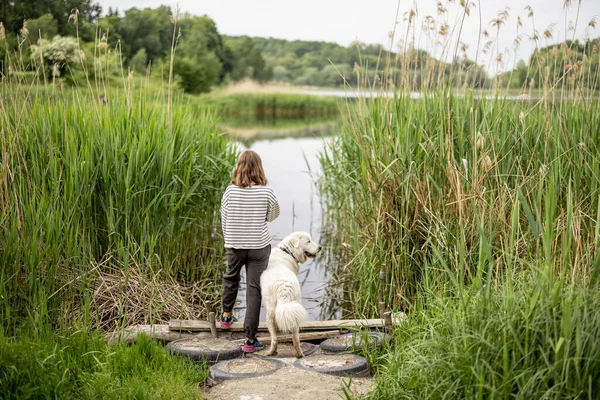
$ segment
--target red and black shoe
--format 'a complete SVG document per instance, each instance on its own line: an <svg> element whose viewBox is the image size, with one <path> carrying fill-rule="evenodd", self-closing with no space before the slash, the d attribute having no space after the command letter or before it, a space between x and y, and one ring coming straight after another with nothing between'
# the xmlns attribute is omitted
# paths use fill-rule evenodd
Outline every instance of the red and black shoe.
<svg viewBox="0 0 600 400"><path fill-rule="evenodd" d="M221 329L228 329L232 326L231 325L233 318L231 315L228 317L222 315L220 326Z"/></svg>

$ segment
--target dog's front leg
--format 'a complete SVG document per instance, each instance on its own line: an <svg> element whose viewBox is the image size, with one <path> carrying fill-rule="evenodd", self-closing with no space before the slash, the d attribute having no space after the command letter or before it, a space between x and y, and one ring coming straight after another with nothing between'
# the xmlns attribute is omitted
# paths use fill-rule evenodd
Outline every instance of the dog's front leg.
<svg viewBox="0 0 600 400"><path fill-rule="evenodd" d="M277 354L277 334L275 318L275 314L274 310L267 310L267 324L268 330L270 334L271 339L271 343L270 348L266 355L269 356L273 356Z"/></svg>
<svg viewBox="0 0 600 400"><path fill-rule="evenodd" d="M304 356L300 345L299 332L299 330L296 330L293 334L292 339L296 358L301 358Z"/></svg>

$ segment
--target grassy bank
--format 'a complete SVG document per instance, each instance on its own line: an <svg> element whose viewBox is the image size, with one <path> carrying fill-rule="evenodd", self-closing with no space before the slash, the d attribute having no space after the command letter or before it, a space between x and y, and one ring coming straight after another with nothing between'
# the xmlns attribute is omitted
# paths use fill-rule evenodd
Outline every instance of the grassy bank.
<svg viewBox="0 0 600 400"><path fill-rule="evenodd" d="M143 336L132 346L120 344L110 348L98 334L80 331L55 335L41 335L36 338L24 335L8 338L0 336L0 390L4 399L42 398L83 399L123 399L127 398L144 399L170 398L177 399L201 399L199 386L208 377L208 367L204 364L197 364L186 358L172 356L159 344Z"/></svg>
<svg viewBox="0 0 600 400"><path fill-rule="evenodd" d="M301 118L302 117L315 117L339 114L339 104L337 98L298 94L296 93L234 93L225 95L214 95L204 97L201 103L215 109L220 115L225 116L252 115L258 118L291 117Z"/></svg>

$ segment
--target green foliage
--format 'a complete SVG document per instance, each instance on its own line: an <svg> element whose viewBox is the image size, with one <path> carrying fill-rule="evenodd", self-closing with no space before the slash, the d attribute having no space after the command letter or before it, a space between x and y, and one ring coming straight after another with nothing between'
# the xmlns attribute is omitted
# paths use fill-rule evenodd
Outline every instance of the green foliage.
<svg viewBox="0 0 600 400"><path fill-rule="evenodd" d="M58 25L56 21L51 14L47 14L35 19L27 19L27 28L29 31L29 40L33 43L37 43L40 38L40 31L41 33L41 38L46 39L51 39L55 37L58 33Z"/></svg>
<svg viewBox="0 0 600 400"><path fill-rule="evenodd" d="M7 32L14 33L18 32L23 25L24 20L34 20L47 15L51 15L56 24L57 33L62 36L76 36L76 28L71 22L74 9L78 9L79 36L86 41L93 41L95 34L94 24L101 14L101 6L90 0L50 0L44 1L14 0L3 4L0 8L0 21L3 21ZM29 31L33 34L33 30ZM43 27L43 25L37 25Z"/></svg>
<svg viewBox="0 0 600 400"><path fill-rule="evenodd" d="M179 57L175 59L173 71L180 79L179 83L182 89L187 93L197 94L211 91L211 86L216 83L221 65L214 53L208 53L193 59L186 57Z"/></svg>
<svg viewBox="0 0 600 400"><path fill-rule="evenodd" d="M207 16L196 17L187 15L183 17L180 23L182 37L178 48L178 52L189 58L194 59L200 64L209 60L216 65L213 60L218 60L218 82L221 83L226 76L232 72L234 60L234 56L229 49L224 43L222 38L217 29L215 22Z"/></svg>
<svg viewBox="0 0 600 400"><path fill-rule="evenodd" d="M174 70L180 79L180 84L185 92L196 94L210 91L211 87L221 81L227 73L231 71L231 64L230 55L226 50L213 20L205 16L199 17L187 16L180 21L182 37L177 51L181 56L175 62Z"/></svg>
<svg viewBox="0 0 600 400"><path fill-rule="evenodd" d="M407 321L396 329L393 350L382 358L377 387L367 398L379 399L384 398L410 399L419 398L475 399L480 398L552 399L597 398L600 394L600 293L598 289L554 284L545 274L516 274L507 282L491 292L473 290L454 299L433 294L425 295L422 303L415 308Z"/></svg>
<svg viewBox="0 0 600 400"><path fill-rule="evenodd" d="M129 49L126 49L123 37L121 33L121 28L122 19L117 15L110 15L110 14L98 20L99 31L101 34L100 39L105 35L107 42L108 46L112 49L117 48L118 43L121 43L122 49L125 57L127 57L136 54L143 49L146 50L143 47L138 49L136 53L128 53Z"/></svg>
<svg viewBox="0 0 600 400"><path fill-rule="evenodd" d="M65 91L22 88L16 85L3 85L0 140L2 175L6 176L9 164L12 178L3 185L0 194L0 232L2 251L0 255L0 317L3 326L10 332L25 318L30 318L37 327L68 314L69 323L80 318L87 324L85 300L89 294L89 271L98 264L125 270L132 264L146 270L155 267L170 277L211 282L218 277L222 247L213 235L217 228L216 212L233 163L234 152L217 130L212 114L175 105L169 114L163 98L153 98L145 91L131 93L107 89L108 104L98 100L97 92L81 90ZM81 278L65 286L73 275Z"/></svg>
<svg viewBox="0 0 600 400"><path fill-rule="evenodd" d="M145 74L148 66L148 58L145 48L141 48L132 58L129 64L132 70L141 74Z"/></svg>
<svg viewBox="0 0 600 400"><path fill-rule="evenodd" d="M289 81L289 74L286 68L282 66L276 66L273 70L273 80L277 82L285 82Z"/></svg>
<svg viewBox="0 0 600 400"><path fill-rule="evenodd" d="M189 359L170 355L167 350L154 341L142 335L133 346L121 344L109 348L104 339L93 333L79 331L60 335L47 334L36 338L27 337L23 334L12 338L0 337L0 389L5 399L40 398L115 399L155 399L162 398L197 399L201 397L198 385L207 380L208 370L205 364L195 364Z"/></svg>
<svg viewBox="0 0 600 400"><path fill-rule="evenodd" d="M118 33L117 37L112 38L113 41L121 37L121 41L123 54L126 59L130 58L140 50L145 49L147 53L148 61L154 63L170 54L173 34L173 26L170 21L172 14L170 6L160 6L155 9L146 8L142 10L134 7L126 11L120 23L113 17L108 17L105 23L111 25L117 29L112 34ZM112 33L109 31L109 38Z"/></svg>
<svg viewBox="0 0 600 400"><path fill-rule="evenodd" d="M234 40L230 39L229 44L235 57L234 67L231 74L232 80L239 80L246 77L262 82L269 80L271 78L272 72L266 65L259 49L252 38L245 36L243 36Z"/></svg>
<svg viewBox="0 0 600 400"><path fill-rule="evenodd" d="M356 42L347 47L332 43L312 41L292 41L270 38L251 38L260 50L268 68L279 71L274 80L282 80L301 85L337 87L348 85L355 87L376 82L383 74L384 60L391 60L391 69L387 69L386 73L397 78L394 86L399 87L410 86L411 90L420 90L426 82L428 90L440 84L450 83L456 87L466 85L477 88L485 86L488 81L487 72L470 60L457 60L453 65L434 59L425 50L406 49L401 57L395 53L386 51L381 45L369 45ZM244 37L229 37L228 41L241 47Z"/></svg>
<svg viewBox="0 0 600 400"><path fill-rule="evenodd" d="M338 99L334 97L318 97L310 95L274 93L259 93L255 94L247 93L241 93L222 96L213 96L203 99L203 103L213 107L223 115L254 115L258 117L273 117L281 115L293 116L316 115L330 115L339 113L339 108Z"/></svg>

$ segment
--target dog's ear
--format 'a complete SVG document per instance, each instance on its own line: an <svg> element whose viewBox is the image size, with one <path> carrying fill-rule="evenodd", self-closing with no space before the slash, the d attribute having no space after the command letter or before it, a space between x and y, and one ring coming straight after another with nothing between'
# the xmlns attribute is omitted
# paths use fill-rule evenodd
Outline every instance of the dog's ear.
<svg viewBox="0 0 600 400"><path fill-rule="evenodd" d="M294 248L298 248L300 244L300 237L297 235L292 235L290 238L289 242L292 247Z"/></svg>

